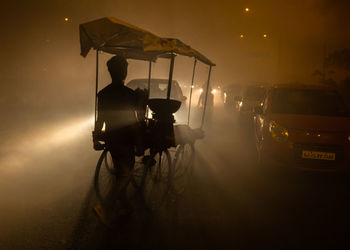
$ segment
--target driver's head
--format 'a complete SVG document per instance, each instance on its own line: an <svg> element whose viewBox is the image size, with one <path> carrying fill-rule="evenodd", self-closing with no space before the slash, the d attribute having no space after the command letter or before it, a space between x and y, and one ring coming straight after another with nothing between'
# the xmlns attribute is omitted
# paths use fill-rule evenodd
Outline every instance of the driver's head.
<svg viewBox="0 0 350 250"><path fill-rule="evenodd" d="M126 60L123 56L117 55L115 56L114 56L109 60L107 62L107 66L109 71L112 78L112 80L121 80L121 81L125 80L127 74L127 70L128 64Z"/></svg>

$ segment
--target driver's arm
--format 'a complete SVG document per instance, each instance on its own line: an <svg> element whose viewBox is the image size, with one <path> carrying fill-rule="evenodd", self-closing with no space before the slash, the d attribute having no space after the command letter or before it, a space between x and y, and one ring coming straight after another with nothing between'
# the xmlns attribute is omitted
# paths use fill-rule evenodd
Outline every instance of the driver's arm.
<svg viewBox="0 0 350 250"><path fill-rule="evenodd" d="M144 154L145 147L143 139L143 134L141 126L142 121L143 123L145 113L146 103L146 91L136 90L135 92L134 99L133 104L134 102L134 106L133 108L135 112L135 121L132 126L132 131L134 135L136 147L136 152L134 153L139 156ZM142 112L138 113L138 110L139 112L141 108Z"/></svg>
<svg viewBox="0 0 350 250"><path fill-rule="evenodd" d="M95 123L95 132L101 132L102 128L103 128L103 124L105 119L104 118L104 114L105 112L103 108L102 102L98 99L97 112L97 121Z"/></svg>
<svg viewBox="0 0 350 250"><path fill-rule="evenodd" d="M144 90L142 90L138 88L138 89L135 90L135 109L137 114L137 118L138 122L143 122L145 118L147 97L147 92L144 88Z"/></svg>
<svg viewBox="0 0 350 250"><path fill-rule="evenodd" d="M95 130L92 132L94 149L96 150L100 150L103 149L103 145L99 142L101 138L103 125L104 121L104 111L102 107L101 102L98 101L97 117L97 121L95 123Z"/></svg>

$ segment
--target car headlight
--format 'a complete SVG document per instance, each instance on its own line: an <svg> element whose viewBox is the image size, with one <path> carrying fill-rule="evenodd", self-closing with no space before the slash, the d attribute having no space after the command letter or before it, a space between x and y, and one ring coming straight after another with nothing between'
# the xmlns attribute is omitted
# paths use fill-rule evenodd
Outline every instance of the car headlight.
<svg viewBox="0 0 350 250"><path fill-rule="evenodd" d="M288 139L289 134L287 129L277 123L273 121L271 121L269 125L269 130L273 139L278 142L286 142Z"/></svg>

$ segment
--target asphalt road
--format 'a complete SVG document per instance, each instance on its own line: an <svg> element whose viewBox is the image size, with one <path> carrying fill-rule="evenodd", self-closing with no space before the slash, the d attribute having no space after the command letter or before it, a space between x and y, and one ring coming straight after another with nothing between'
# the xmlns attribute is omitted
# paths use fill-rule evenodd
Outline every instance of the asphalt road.
<svg viewBox="0 0 350 250"><path fill-rule="evenodd" d="M5 221L6 229L1 229L0 245L1 249L349 249L350 202L349 198L350 177L342 175L293 173L283 174L267 174L260 171L255 164L255 155L251 134L240 128L234 116L218 110L214 117L212 125L207 131L206 138L196 142L196 155L193 174L184 193L170 196L163 208L155 213L146 209L138 199L132 201L134 211L128 220L115 222L110 228L103 225L92 211L92 207L98 204L92 185L94 167L98 154L89 152L89 156L65 154L60 163L55 164L56 168L50 168L47 178L41 178L46 184L37 184L26 196L35 200L36 206L31 203L21 203L24 209L17 208L16 216L7 216ZM34 195L45 193L44 188L57 191L54 199ZM66 180L55 188L49 188L54 176ZM75 167L69 178L56 169L60 166L62 171ZM84 136L81 141L89 141ZM6 202L5 207L11 210ZM22 192L14 189L13 192Z"/></svg>

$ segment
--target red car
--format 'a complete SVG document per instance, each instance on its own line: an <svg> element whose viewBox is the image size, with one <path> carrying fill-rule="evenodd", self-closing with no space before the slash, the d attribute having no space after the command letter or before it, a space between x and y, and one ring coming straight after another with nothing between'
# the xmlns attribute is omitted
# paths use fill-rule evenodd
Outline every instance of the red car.
<svg viewBox="0 0 350 250"><path fill-rule="evenodd" d="M292 84L288 85L276 85L269 89L261 106L255 107L254 125L259 164L266 167L275 167L284 168L289 167L302 170L329 171L335 171L350 170L350 112L348 107L344 103L338 92L334 89L323 85L311 85Z"/></svg>

